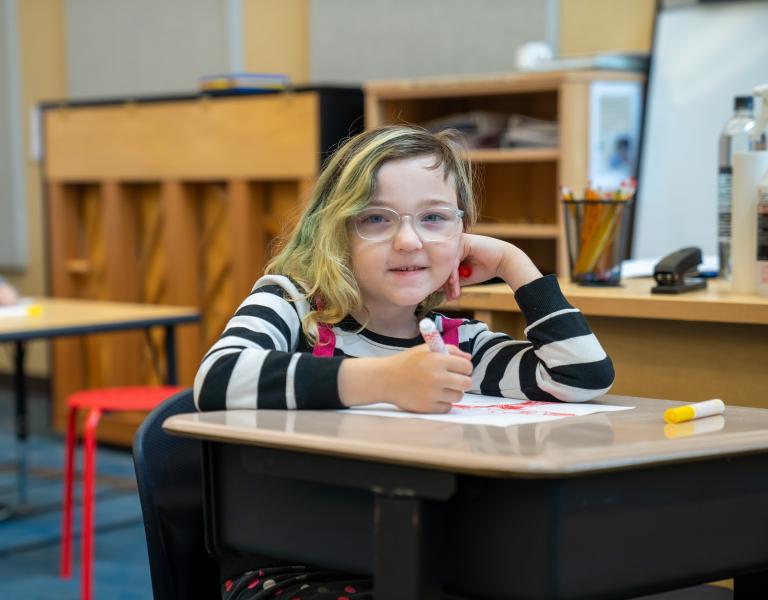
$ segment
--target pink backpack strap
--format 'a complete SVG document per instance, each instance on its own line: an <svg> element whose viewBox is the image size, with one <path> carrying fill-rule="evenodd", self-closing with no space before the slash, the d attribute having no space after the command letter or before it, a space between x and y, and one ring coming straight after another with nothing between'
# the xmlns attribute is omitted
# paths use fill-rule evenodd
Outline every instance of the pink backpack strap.
<svg viewBox="0 0 768 600"><path fill-rule="evenodd" d="M334 355L335 343L335 334L331 328L324 324L318 324L318 343L313 348L312 355L320 357L331 357Z"/></svg>
<svg viewBox="0 0 768 600"><path fill-rule="evenodd" d="M441 317L442 335L444 342L459 347L459 327L463 324L464 320L460 318L450 319L452 318Z"/></svg>
<svg viewBox="0 0 768 600"><path fill-rule="evenodd" d="M318 342L313 348L312 355L320 357L333 357L335 346L335 335L332 329L324 324L320 323L318 326ZM316 305L319 310L323 309L325 304L322 295L318 294L314 299Z"/></svg>

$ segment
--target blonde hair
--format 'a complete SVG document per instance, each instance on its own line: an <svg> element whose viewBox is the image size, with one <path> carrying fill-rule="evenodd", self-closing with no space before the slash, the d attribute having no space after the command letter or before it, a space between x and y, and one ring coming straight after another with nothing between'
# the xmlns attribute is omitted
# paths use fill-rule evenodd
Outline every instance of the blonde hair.
<svg viewBox="0 0 768 600"><path fill-rule="evenodd" d="M302 322L302 329L314 346L318 339L318 324L334 325L354 310L363 308L360 291L350 265L350 249L347 226L348 220L367 206L375 196L377 175L382 165L389 161L434 155L435 163L431 168L443 168L444 178L453 177L457 194L458 208L464 211L463 222L466 231L475 221L477 212L473 193L471 165L463 156L463 143L458 132L448 130L435 134L414 126L388 126L364 132L348 140L328 159L317 180L310 199L299 220L287 238L280 241L279 251L266 267L266 273L287 275L304 287L307 298L316 300ZM444 300L443 292L435 292L422 301L417 311L421 316Z"/></svg>

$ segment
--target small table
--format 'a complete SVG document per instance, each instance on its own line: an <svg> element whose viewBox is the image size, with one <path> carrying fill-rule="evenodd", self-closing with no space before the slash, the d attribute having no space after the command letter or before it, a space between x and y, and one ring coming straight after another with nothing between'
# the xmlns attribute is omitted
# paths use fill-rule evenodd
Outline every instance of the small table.
<svg viewBox="0 0 768 600"><path fill-rule="evenodd" d="M768 368L768 297L731 292L729 281L709 280L708 289L673 295L652 294L650 290L656 283L650 278L627 278L617 287L580 286L560 278L560 286L569 302L582 311L616 368L616 381L611 392L622 394L672 399L692 402L721 396L727 404L768 408ZM462 296L456 301L446 304L447 308L473 313L476 318L487 323L491 329L521 335L526 324L510 288L505 283L462 287Z"/></svg>
<svg viewBox="0 0 768 600"><path fill-rule="evenodd" d="M26 342L35 339L47 339L59 337L163 326L166 330L165 347L168 365L168 384L176 384L175 340L174 328L178 324L196 322L200 317L198 308L60 298L30 298L34 310L23 316L14 317L6 316L0 318L0 342L13 342L15 346L14 362L15 414L15 431L19 449L18 490L20 507L27 503L26 476L26 442L28 434L26 379L24 362Z"/></svg>
<svg viewBox="0 0 768 600"><path fill-rule="evenodd" d="M661 413L677 402L609 395L600 400L636 409L504 428L358 415L348 411L233 411L176 415L163 424L168 433L204 440L205 520L210 550L218 557L237 550L373 575L376 599L427 599L439 589L485 597L524 598L633 597L734 576L737 596L768 590L768 415L768 410L728 406L724 415L665 427Z"/></svg>

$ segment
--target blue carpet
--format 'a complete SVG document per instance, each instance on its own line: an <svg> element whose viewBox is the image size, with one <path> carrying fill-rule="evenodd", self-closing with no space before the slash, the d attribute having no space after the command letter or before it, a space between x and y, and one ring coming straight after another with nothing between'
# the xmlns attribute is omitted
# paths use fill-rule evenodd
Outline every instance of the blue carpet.
<svg viewBox="0 0 768 600"><path fill-rule="evenodd" d="M28 505L22 510L17 509L16 443L12 433L11 396L8 390L0 389L0 504L9 505L14 512L14 517L0 522L0 600L79 599L80 531L80 494L82 485L79 477L75 483L75 498L73 564L73 577L62 581L58 576L64 445L61 436L49 430L44 416L46 399L40 396L31 398L30 406L32 434L27 445L28 457ZM131 456L128 450L99 447L97 453L96 508L95 512L94 597L123 600L152 599L147 551ZM79 451L76 455L76 473L80 473L82 456Z"/></svg>
<svg viewBox="0 0 768 600"><path fill-rule="evenodd" d="M94 595L95 599L136 600L152 599L151 587L143 528L134 526L97 534L95 541L94 584ZM58 576L58 544L43 547L18 553L0 559L0 597L4 600L27 600L62 599L74 600L79 598L79 544L74 544L75 561L72 579L62 581Z"/></svg>

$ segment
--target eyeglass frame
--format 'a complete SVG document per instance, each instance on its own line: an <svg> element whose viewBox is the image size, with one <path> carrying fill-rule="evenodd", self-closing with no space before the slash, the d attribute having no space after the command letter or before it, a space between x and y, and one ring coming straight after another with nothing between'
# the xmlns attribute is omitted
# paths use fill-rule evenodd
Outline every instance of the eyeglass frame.
<svg viewBox="0 0 768 600"><path fill-rule="evenodd" d="M414 217L436 209L434 208L427 208L419 212L414 215L410 213L400 213L394 209L382 206L369 206L354 215L351 219L355 233L363 240L374 242L388 242L398 235L403 224L404 219L407 218L411 220L411 227L419 239L423 242L431 243L449 241L453 236L442 239L424 239L417 228L414 225ZM378 239L373 239L365 237L360 233L356 219L360 214L373 209L386 211L392 213L397 216L397 226L389 237ZM465 211L459 208L447 207L435 207L439 210L444 210L452 212L458 219L457 224L462 224Z"/></svg>

